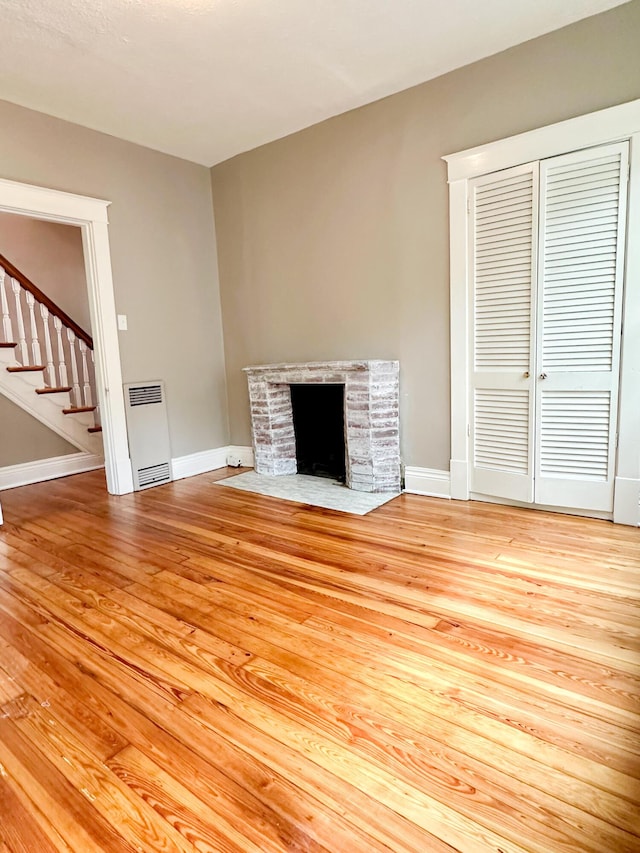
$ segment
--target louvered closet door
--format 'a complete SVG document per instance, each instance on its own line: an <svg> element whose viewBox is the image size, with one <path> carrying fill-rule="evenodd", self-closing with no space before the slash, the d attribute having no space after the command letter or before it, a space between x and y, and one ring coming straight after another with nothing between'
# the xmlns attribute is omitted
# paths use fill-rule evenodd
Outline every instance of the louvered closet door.
<svg viewBox="0 0 640 853"><path fill-rule="evenodd" d="M628 143L621 143L587 150L544 161L540 164L540 242L537 341L535 502L542 504L605 511L612 510L621 326L624 238L627 185Z"/></svg>
<svg viewBox="0 0 640 853"><path fill-rule="evenodd" d="M473 454L470 491L529 502L533 499L533 378L534 311L537 249L537 164L530 164L480 178L470 183L470 252L473 311L472 338L470 446Z"/></svg>

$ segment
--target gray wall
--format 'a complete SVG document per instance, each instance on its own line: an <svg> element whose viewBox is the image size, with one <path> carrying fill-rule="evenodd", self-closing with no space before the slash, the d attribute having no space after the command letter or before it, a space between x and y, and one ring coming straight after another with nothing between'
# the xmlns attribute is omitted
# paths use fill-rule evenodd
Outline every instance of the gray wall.
<svg viewBox="0 0 640 853"><path fill-rule="evenodd" d="M79 452L77 448L67 442L0 393L0 467L30 462Z"/></svg>
<svg viewBox="0 0 640 853"><path fill-rule="evenodd" d="M640 0L547 35L361 109L356 110L230 160L211 170L217 234L232 443L249 444L250 434L246 382L240 368L248 364L321 359L398 358L401 364L403 456L408 465L449 469L449 377L448 194L442 155L640 97Z"/></svg>
<svg viewBox="0 0 640 853"><path fill-rule="evenodd" d="M163 378L166 383L173 457L228 444L228 431L224 365L210 181L206 168L4 102L0 102L0 177L110 200L109 229L117 311L128 315L129 331L119 333L124 382Z"/></svg>

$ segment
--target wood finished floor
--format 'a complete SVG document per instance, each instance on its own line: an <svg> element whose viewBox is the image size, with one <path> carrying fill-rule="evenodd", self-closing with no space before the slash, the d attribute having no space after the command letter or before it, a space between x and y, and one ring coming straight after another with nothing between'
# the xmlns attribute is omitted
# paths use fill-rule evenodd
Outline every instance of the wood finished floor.
<svg viewBox="0 0 640 853"><path fill-rule="evenodd" d="M123 497L108 497L100 471L1 493L6 525L0 529L0 853L211 851L265 853L446 853L614 853L640 850L639 659L640 531L601 522L476 503L460 503L403 495L363 518L312 508L215 486L221 471Z"/></svg>

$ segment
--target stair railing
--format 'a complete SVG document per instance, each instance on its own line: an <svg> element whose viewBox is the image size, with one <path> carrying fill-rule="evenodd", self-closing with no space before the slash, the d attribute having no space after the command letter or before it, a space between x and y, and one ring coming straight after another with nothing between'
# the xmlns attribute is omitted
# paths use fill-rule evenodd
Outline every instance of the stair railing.
<svg viewBox="0 0 640 853"><path fill-rule="evenodd" d="M2 317L2 344L15 346L15 358L21 368L43 368L44 386L46 390L69 390L71 406L75 408L90 408L97 405L93 343L91 336L84 330L6 258L0 254L0 309ZM99 424L97 409L95 424Z"/></svg>

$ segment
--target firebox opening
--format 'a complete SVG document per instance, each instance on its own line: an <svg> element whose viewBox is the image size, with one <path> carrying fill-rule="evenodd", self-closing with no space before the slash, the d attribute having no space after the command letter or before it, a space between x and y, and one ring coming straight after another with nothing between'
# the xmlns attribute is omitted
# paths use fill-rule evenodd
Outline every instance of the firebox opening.
<svg viewBox="0 0 640 853"><path fill-rule="evenodd" d="M297 473L336 479L344 483L346 478L344 406L344 384L324 384L294 384L290 385L296 447Z"/></svg>

